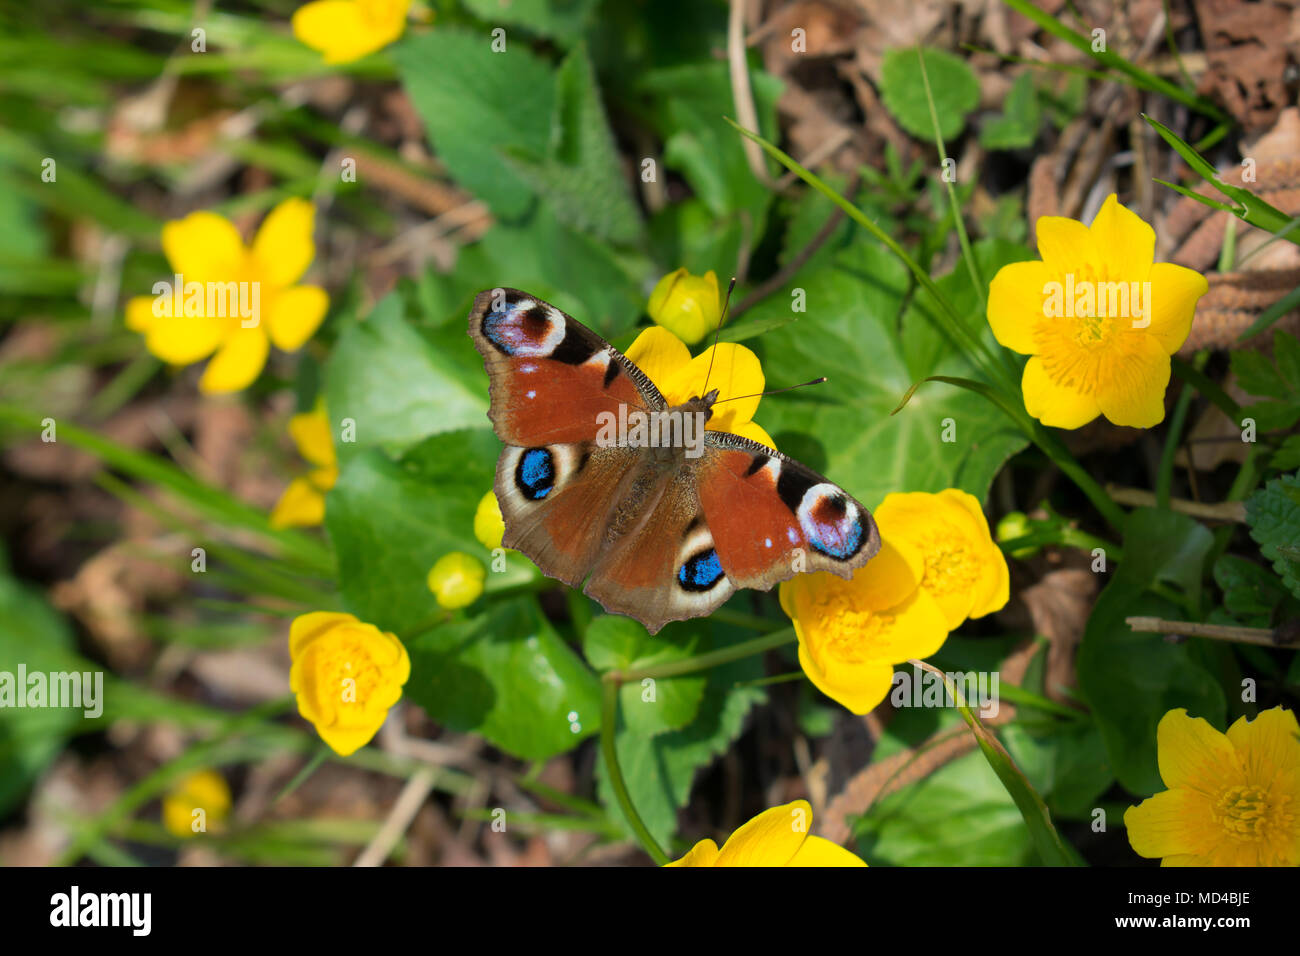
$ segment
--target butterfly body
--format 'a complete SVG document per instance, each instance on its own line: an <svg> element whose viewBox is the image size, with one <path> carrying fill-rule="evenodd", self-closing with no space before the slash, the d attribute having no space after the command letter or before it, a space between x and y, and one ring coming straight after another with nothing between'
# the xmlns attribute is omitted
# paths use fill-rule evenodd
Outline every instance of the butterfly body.
<svg viewBox="0 0 1300 956"><path fill-rule="evenodd" d="M774 449L729 432L704 430L718 398L717 389L673 406L638 367L601 338L554 307L516 289L494 289L479 294L469 315L469 333L483 357L490 381L490 418L505 447L498 462L494 488L505 520L504 546L524 552L546 574L586 593L610 611L635 617L653 633L668 622L709 614L741 587L765 590L803 570L829 570L847 578L879 551L879 536L869 511L836 485ZM690 435L692 422L701 431L698 441L641 442L603 432L601 423L638 417L681 425L677 438Z"/></svg>

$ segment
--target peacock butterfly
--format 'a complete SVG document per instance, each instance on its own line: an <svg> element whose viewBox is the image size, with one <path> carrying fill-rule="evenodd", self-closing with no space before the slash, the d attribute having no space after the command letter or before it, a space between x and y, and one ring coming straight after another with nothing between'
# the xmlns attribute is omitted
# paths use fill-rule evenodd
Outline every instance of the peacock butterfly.
<svg viewBox="0 0 1300 956"><path fill-rule="evenodd" d="M505 447L498 461L494 487L505 521L503 545L523 552L546 574L583 591L611 612L633 616L653 634L668 622L710 614L739 588L768 589L802 571L831 571L847 579L880 550L879 532L868 510L837 485L773 448L731 433L707 430L698 444L690 441L691 422L705 425L719 394L716 389L672 409L652 380L608 342L553 306L516 289L481 291L468 316L469 334L483 357L490 382L490 418ZM678 441L601 441L611 417L625 421L638 415L663 423L681 422L680 431L667 427L653 434L677 436Z"/></svg>

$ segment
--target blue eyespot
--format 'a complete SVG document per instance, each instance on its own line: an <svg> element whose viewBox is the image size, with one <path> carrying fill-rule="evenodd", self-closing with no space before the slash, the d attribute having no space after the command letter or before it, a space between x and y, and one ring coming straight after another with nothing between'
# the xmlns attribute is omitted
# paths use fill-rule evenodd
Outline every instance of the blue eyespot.
<svg viewBox="0 0 1300 956"><path fill-rule="evenodd" d="M862 523L856 519L847 525L831 526L822 525L818 529L815 537L810 538L810 544L817 550L837 559L846 560L856 554L860 547L862 538Z"/></svg>
<svg viewBox="0 0 1300 956"><path fill-rule="evenodd" d="M699 592L711 590L724 576L723 570L715 550L711 548L691 557L679 568L678 577L680 586L685 590Z"/></svg>
<svg viewBox="0 0 1300 956"><path fill-rule="evenodd" d="M533 448L525 451L521 456L517 465L515 477L516 485L524 496L531 500L541 500L555 487L555 471L553 454L545 448Z"/></svg>

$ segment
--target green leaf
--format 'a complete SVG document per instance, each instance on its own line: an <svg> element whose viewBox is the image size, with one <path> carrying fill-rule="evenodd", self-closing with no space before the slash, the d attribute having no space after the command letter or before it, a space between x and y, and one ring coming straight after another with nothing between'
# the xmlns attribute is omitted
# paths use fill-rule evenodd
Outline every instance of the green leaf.
<svg viewBox="0 0 1300 956"><path fill-rule="evenodd" d="M540 162L528 159L527 154L510 160L522 178L551 203L559 220L591 236L623 244L636 243L644 232L639 212L633 202L601 100L596 78L584 46L580 46L563 61L556 76L556 106L547 158Z"/></svg>
<svg viewBox="0 0 1300 956"><path fill-rule="evenodd" d="M906 131L928 142L933 136L933 125L916 47L891 49L885 53L881 74L881 92L883 103ZM924 48L922 52L943 140L953 139L961 130L967 117L979 104L979 89L977 77L963 59L939 49Z"/></svg>
<svg viewBox="0 0 1300 956"><path fill-rule="evenodd" d="M338 481L327 497L326 527L339 555L339 586L347 608L366 621L405 637L435 617L440 611L426 584L427 573L441 556L452 550L469 552L487 564L489 555L473 536L473 518L479 501L492 486L500 443L490 430L448 432L427 439L395 462L374 449L360 452L344 465ZM512 562L502 575L489 574L489 586L498 576L526 574Z"/></svg>
<svg viewBox="0 0 1300 956"><path fill-rule="evenodd" d="M16 682L18 665L24 665L28 674L56 671L84 671L73 653L74 639L66 620L52 609L38 593L9 576L4 555L0 550L0 670L7 671ZM48 708L30 709L7 706L0 709L0 818L19 803L32 783L62 749L65 738L82 719L84 709ZM15 686L15 693L25 695L28 688Z"/></svg>
<svg viewBox="0 0 1300 956"><path fill-rule="evenodd" d="M1032 145L1037 136L1041 115L1031 72L1026 71L1016 79L1008 95L1003 113L987 122L980 131L980 144L991 150L1006 150L1024 148Z"/></svg>
<svg viewBox="0 0 1300 956"><path fill-rule="evenodd" d="M677 810L686 804L698 772L726 750L743 729L744 720L752 707L767 697L761 688L735 685L762 677L763 669L760 658L750 657L709 670L705 692L696 718L684 728L652 736L634 731L621 718L616 737L617 756L633 803L650 832L661 846L668 847L677 826ZM751 636L717 624L703 622L705 626L697 653L707 653ZM629 832L607 778L602 760L597 773L598 795L618 825Z"/></svg>
<svg viewBox="0 0 1300 956"><path fill-rule="evenodd" d="M326 403L341 460L373 445L397 452L429 435L469 427L488 427L488 395L482 362L462 322L454 321L437 330L418 329L404 319L401 297L393 293L381 301L366 319L346 326L332 351L326 369ZM355 426L355 442L340 441L343 419L351 419Z"/></svg>
<svg viewBox="0 0 1300 956"><path fill-rule="evenodd" d="M494 53L488 36L442 27L424 34L409 34L392 49L406 91L424 123L437 155L463 187L488 204L497 216L516 217L524 213L533 200L533 190L505 157L511 147L541 157L548 143L555 96L555 81L548 66L517 42L504 53Z"/></svg>
<svg viewBox="0 0 1300 956"><path fill-rule="evenodd" d="M494 26L502 24L519 27L543 37L552 38L567 46L576 41L582 35L599 0L465 0L465 6L476 16Z"/></svg>
<svg viewBox="0 0 1300 956"><path fill-rule="evenodd" d="M628 617L603 615L590 622L584 635L583 649L589 663L601 673L686 659L694 654L701 628L698 622L672 623L655 635L650 635L642 625ZM689 723L698 711L707 681L705 672L683 676L625 683L620 687L620 714L630 733L650 735L680 728Z"/></svg>
<svg viewBox="0 0 1300 956"><path fill-rule="evenodd" d="M1015 866L1032 864L1037 859L1020 811L993 770L978 751L950 763L921 780L879 801L855 825L854 832L861 855L872 866Z"/></svg>
<svg viewBox="0 0 1300 956"><path fill-rule="evenodd" d="M1000 735L1012 757L1044 799L1055 818L1067 819L1088 819L1100 798L1112 785L1114 780L1100 732L1094 724L1081 722L1070 726L1053 724L1048 732L1034 732L1023 724L1012 723L1000 730Z"/></svg>
<svg viewBox="0 0 1300 956"><path fill-rule="evenodd" d="M404 694L424 708L436 722L456 731L477 733L505 751L524 759L543 760L569 750L599 729L599 681L549 624L533 597L520 597L493 604L485 613L439 626L406 642L413 666Z"/></svg>
<svg viewBox="0 0 1300 956"><path fill-rule="evenodd" d="M1218 559L1214 567L1214 578L1223 591L1223 607L1236 621L1247 626L1270 627L1276 609L1288 596L1287 589L1274 573L1268 569L1246 559L1232 554L1225 554Z"/></svg>
<svg viewBox="0 0 1300 956"><path fill-rule="evenodd" d="M1163 788L1156 763L1156 726L1167 711L1180 707L1221 727L1227 710L1223 690L1213 674L1199 662L1193 650L1199 639L1193 638L1183 644L1168 644L1162 635L1132 631L1124 620L1130 616L1179 617L1187 612L1167 600L1145 593L1155 583L1180 591L1192 605L1199 605L1203 566L1214 540L1210 532L1191 518L1169 511L1143 508L1130 513L1124 534L1124 559L1097 600L1086 627L1077 662L1080 689L1093 713L1117 779L1128 791L1145 797Z"/></svg>
<svg viewBox="0 0 1300 956"><path fill-rule="evenodd" d="M1252 395L1283 399L1288 397L1292 391L1277 370L1262 353L1251 350L1239 350L1231 353L1230 357L1232 372L1236 377L1241 388Z"/></svg>
<svg viewBox="0 0 1300 956"><path fill-rule="evenodd" d="M908 288L906 270L892 255L857 230L850 230L836 249L745 314L749 321L789 316L793 289L805 290L807 311L798 322L771 330L751 345L760 355L769 389L827 375L827 384L762 400L755 419L772 434L779 448L839 483L871 508L891 491L937 491L956 485L983 499L998 468L1027 441L999 409L946 384L925 383L897 415L890 414L917 380L940 370L970 369L948 341L929 328L918 308L908 312L900 342L898 319ZM977 300L964 265L941 281L979 316ZM976 256L990 269L1007 248L979 243Z"/></svg>
<svg viewBox="0 0 1300 956"><path fill-rule="evenodd" d="M1293 595L1300 597L1300 563L1283 549L1294 549L1300 546L1300 480L1294 475L1286 475L1272 481L1249 497L1246 502L1246 519L1252 538L1260 545L1263 556L1273 562L1273 568Z"/></svg>
<svg viewBox="0 0 1300 956"><path fill-rule="evenodd" d="M1274 356L1278 373L1292 394L1300 393L1300 341L1294 336L1282 330L1276 330L1273 338Z"/></svg>
<svg viewBox="0 0 1300 956"><path fill-rule="evenodd" d="M1280 471L1293 471L1300 467L1300 435L1291 435L1284 440L1270 461L1270 466Z"/></svg>
<svg viewBox="0 0 1300 956"><path fill-rule="evenodd" d="M756 179L748 164L743 146L722 118L735 112L727 63L713 62L655 69L642 76L637 89L654 103L654 119L664 142L663 163L681 172L697 195L706 203L714 216L732 221L746 211L751 238L761 235L772 192ZM779 80L762 70L749 70L761 134L772 136L776 129L776 102L783 88ZM732 269L732 263L716 263L713 268Z"/></svg>

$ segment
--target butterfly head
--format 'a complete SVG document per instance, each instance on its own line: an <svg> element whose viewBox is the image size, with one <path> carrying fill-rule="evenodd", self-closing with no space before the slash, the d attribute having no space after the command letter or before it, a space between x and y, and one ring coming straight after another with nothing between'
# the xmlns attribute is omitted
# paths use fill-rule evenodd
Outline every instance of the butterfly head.
<svg viewBox="0 0 1300 956"><path fill-rule="evenodd" d="M712 416L712 406L717 402L720 392L717 388L711 390L702 397L696 395L684 403L683 409L689 412L700 412L704 414L706 423Z"/></svg>

